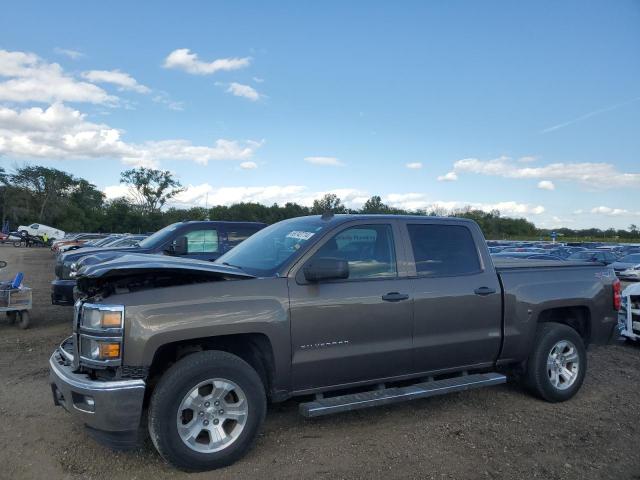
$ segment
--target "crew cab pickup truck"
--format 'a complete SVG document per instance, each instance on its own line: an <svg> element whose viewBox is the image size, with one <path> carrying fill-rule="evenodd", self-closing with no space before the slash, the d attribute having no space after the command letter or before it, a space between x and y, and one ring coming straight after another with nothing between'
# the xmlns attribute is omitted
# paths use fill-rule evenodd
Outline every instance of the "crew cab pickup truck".
<svg viewBox="0 0 640 480"><path fill-rule="evenodd" d="M59 255L56 261L55 270L56 277L51 284L51 300L54 305L74 305L75 270L83 258L90 257L86 263L96 263L119 256L128 252L135 252L141 254L160 254L211 261L228 251L253 234L267 225L257 222L194 221L173 223L135 244L127 247L84 248Z"/></svg>
<svg viewBox="0 0 640 480"><path fill-rule="evenodd" d="M289 219L263 229L213 263L133 254L85 267L78 272L78 288L82 295L74 308L73 333L50 357L50 379L54 400L82 422L96 439L120 447L136 445L144 417L150 438L163 458L178 468L191 471L212 469L230 464L243 456L254 442L266 413L266 404L304 395L299 413L311 417L504 383L509 376L523 381L532 393L549 402L567 401L580 389L586 372L586 346L607 343L616 331L621 286L609 267L592 263L516 260L494 265L478 225L470 220L428 217L365 215L326 215Z"/></svg>

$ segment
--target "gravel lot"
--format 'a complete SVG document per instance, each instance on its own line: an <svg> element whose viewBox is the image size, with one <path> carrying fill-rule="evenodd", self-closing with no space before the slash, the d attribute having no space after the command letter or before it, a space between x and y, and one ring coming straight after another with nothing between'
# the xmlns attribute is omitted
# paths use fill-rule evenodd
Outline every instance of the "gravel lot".
<svg viewBox="0 0 640 480"><path fill-rule="evenodd" d="M214 473L192 474L189 478L225 479L266 478L511 478L578 479L591 478L640 479L640 346L621 343L589 350L589 370L582 391L570 402L553 405L534 399L513 384L306 421L297 414L297 402L291 401L270 407L262 435L249 455L236 465ZM70 329L71 308L50 306L49 283L53 276L53 255L46 249L29 249L0 246L0 259L10 262L0 276L7 278L17 271L25 271L25 282L35 288L32 328L24 332L1 321L0 331L0 479L141 479L188 478L185 474L166 466L148 442L139 452L115 453L95 443L62 409L53 406L49 385L47 364L50 353Z"/></svg>

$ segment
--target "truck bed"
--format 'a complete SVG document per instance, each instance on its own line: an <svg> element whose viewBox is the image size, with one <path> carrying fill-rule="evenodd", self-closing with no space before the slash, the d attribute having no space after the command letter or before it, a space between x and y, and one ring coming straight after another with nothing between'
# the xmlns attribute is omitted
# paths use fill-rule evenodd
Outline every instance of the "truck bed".
<svg viewBox="0 0 640 480"><path fill-rule="evenodd" d="M503 290L503 327L504 341L500 360L507 363L517 360L522 360L530 350L539 318L544 318L544 310L564 308L566 316L586 318L589 323L589 343L603 344L608 342L616 322L616 312L613 307L613 291L612 284L616 278L611 267L600 263L572 261L513 259L495 259L494 265Z"/></svg>

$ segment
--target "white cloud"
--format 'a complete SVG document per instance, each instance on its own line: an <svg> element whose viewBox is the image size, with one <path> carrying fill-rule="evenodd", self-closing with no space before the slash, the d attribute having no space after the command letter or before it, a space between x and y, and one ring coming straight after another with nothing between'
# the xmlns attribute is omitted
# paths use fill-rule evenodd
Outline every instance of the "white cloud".
<svg viewBox="0 0 640 480"><path fill-rule="evenodd" d="M600 207L595 207L591 209L591 213L612 216L628 215L632 213L625 209L606 207L608 206L598 206Z"/></svg>
<svg viewBox="0 0 640 480"><path fill-rule="evenodd" d="M537 187L540 189L552 191L555 190L555 186L553 182L547 180L543 180L538 183Z"/></svg>
<svg viewBox="0 0 640 480"><path fill-rule="evenodd" d="M523 163L531 163L536 161L537 159L537 157L533 156L523 156L518 159L518 162Z"/></svg>
<svg viewBox="0 0 640 480"><path fill-rule="evenodd" d="M0 50L0 77L9 78L0 83L0 101L23 102L37 102L50 103L63 101L70 102L85 102L97 104L114 104L118 101L117 97L109 95L105 90L91 83L80 81L64 73L62 68L59 64L46 62L35 54L15 51Z"/></svg>
<svg viewBox="0 0 640 480"><path fill-rule="evenodd" d="M252 161L246 161L239 164L240 168L246 170L257 169L258 167L257 163Z"/></svg>
<svg viewBox="0 0 640 480"><path fill-rule="evenodd" d="M533 205L521 203L513 201L506 201L494 203L489 203L458 201L433 201L428 198L426 194L418 193L392 193L383 197L383 201L393 207L411 210L441 210L452 211L467 208L489 211L498 210L505 216L522 216L539 215L545 212L545 208L540 205Z"/></svg>
<svg viewBox="0 0 640 480"><path fill-rule="evenodd" d="M85 54L77 50L61 48L57 47L53 49L56 54L63 55L73 60L76 60L85 56Z"/></svg>
<svg viewBox="0 0 640 480"><path fill-rule="evenodd" d="M253 87L235 82L231 82L228 87L227 92L239 97L243 97L248 99L252 101L256 101L261 98L261 94L258 93Z"/></svg>
<svg viewBox="0 0 640 480"><path fill-rule="evenodd" d="M264 79L259 77L254 77L252 78L254 82L259 83L263 83L264 81Z"/></svg>
<svg viewBox="0 0 640 480"><path fill-rule="evenodd" d="M406 168L411 169L420 169L424 166L423 165L421 162L411 162L406 164Z"/></svg>
<svg viewBox="0 0 640 480"><path fill-rule="evenodd" d="M0 154L29 158L48 158L65 159L88 158L116 158L129 165L156 166L160 160L188 160L205 165L210 161L225 160L247 161L263 143L251 140L243 141L217 139L212 146L194 145L187 140L177 139L144 142L137 144L125 142L122 138L123 131L106 125L88 122L85 114L57 102L46 109L37 107L20 110L15 110L5 107L0 107Z"/></svg>
<svg viewBox="0 0 640 480"><path fill-rule="evenodd" d="M144 94L150 93L151 89L146 86L139 83L127 73L116 70L90 70L82 73L82 77L93 83L108 83L116 85L122 90L129 90Z"/></svg>
<svg viewBox="0 0 640 480"><path fill-rule="evenodd" d="M303 185L279 185L244 187L245 186L215 188L206 182L198 185L187 185L184 191L179 194L171 201L171 205L184 207L197 206L229 205L242 202L253 202L269 205L276 203L283 205L288 202L293 202L310 207L314 200L320 198L329 193L335 194L342 200L343 204L350 208L360 208L371 195L368 192L353 188L342 188L323 191L314 191ZM503 216L531 217L540 215L545 211L544 207L509 201L493 203L484 203L457 201L430 201L424 193L391 193L382 197L384 202L394 207L412 210L425 210L430 211L438 209L448 211L459 210L467 208L478 209L485 211L499 210ZM107 198L115 198L128 195L127 187L120 185L112 185L104 189Z"/></svg>
<svg viewBox="0 0 640 480"><path fill-rule="evenodd" d="M345 166L339 159L335 157L325 156L310 156L303 158L305 162L315 165L324 166Z"/></svg>
<svg viewBox="0 0 640 480"><path fill-rule="evenodd" d="M455 171L450 171L452 172L449 172L444 175L438 176L437 179L439 181L455 181L459 178L458 177Z"/></svg>
<svg viewBox="0 0 640 480"><path fill-rule="evenodd" d="M607 163L555 163L537 167L529 167L519 165L508 157L503 156L495 159L485 161L474 158L467 158L455 162L453 171L438 179L445 179L448 175L457 176L463 173L470 173L489 176L496 176L505 178L528 179L549 179L576 182L593 189L601 189L626 187L635 188L640 187L640 173L630 173L620 172L614 165Z"/></svg>
<svg viewBox="0 0 640 480"><path fill-rule="evenodd" d="M197 54L191 52L188 48L173 50L166 58L164 62L164 68L173 69L180 69L192 74L201 75L206 75L213 74L219 71L230 71L240 69L249 66L251 60L249 57L237 58L225 58L219 59L209 62L204 62L198 59Z"/></svg>

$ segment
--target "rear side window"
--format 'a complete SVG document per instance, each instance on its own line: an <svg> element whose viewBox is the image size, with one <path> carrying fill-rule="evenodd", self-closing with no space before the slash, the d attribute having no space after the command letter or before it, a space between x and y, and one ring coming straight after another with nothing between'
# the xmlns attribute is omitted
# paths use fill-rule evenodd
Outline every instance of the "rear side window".
<svg viewBox="0 0 640 480"><path fill-rule="evenodd" d="M233 227L231 228L227 227L227 233L228 243L230 247L234 247L241 243L255 233L261 229L256 226L242 226L240 227Z"/></svg>
<svg viewBox="0 0 640 480"><path fill-rule="evenodd" d="M431 276L459 275L479 272L481 268L475 243L469 229L463 226L451 225L421 224L407 224L412 247L418 276L426 277Z"/></svg>

